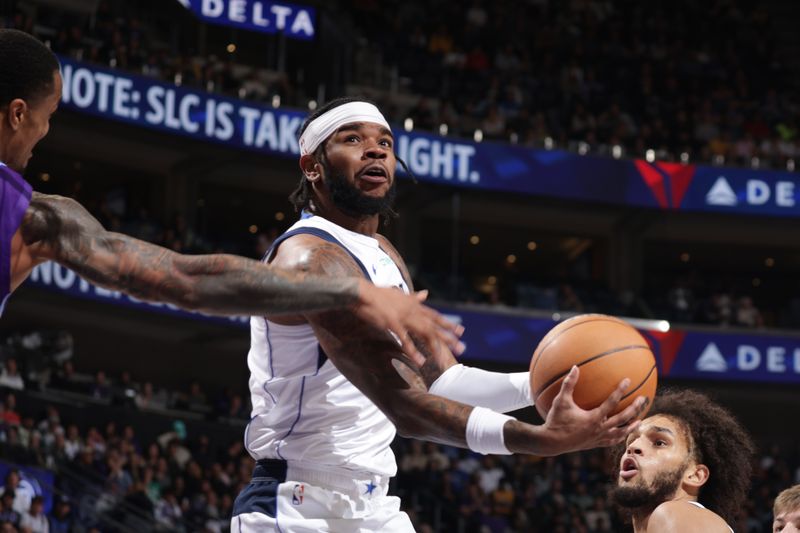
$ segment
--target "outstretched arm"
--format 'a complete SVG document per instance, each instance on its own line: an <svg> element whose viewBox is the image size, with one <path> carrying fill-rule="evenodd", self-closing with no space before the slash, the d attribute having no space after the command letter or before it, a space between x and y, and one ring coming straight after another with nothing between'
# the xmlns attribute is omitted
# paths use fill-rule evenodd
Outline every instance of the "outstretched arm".
<svg viewBox="0 0 800 533"><path fill-rule="evenodd" d="M360 278L324 278L284 272L255 261L231 255L188 256L117 233L109 232L78 203L71 199L34 193L16 239L21 248L15 258L15 278L20 282L38 262L53 260L71 269L89 281L106 288L121 291L144 300L169 302L185 309L206 311L215 314L248 315L281 314L347 308L377 326L393 329L403 341L403 348L421 364L422 359L410 340L409 333L424 337L431 343L443 342L456 347L456 328L437 313L421 304L418 298L387 289L378 288Z"/></svg>
<svg viewBox="0 0 800 533"><path fill-rule="evenodd" d="M392 420L401 435L467 448L467 426L474 407L443 398L429 393L422 375L400 351L397 344L388 334L365 323L351 312L324 312L306 315L326 353L339 370ZM510 452L543 455L551 455L620 442L636 423L625 424L641 406L639 402L618 415L608 417L620 400L625 389L621 385L600 408L590 411L581 410L572 399L572 390L579 375L576 368L569 376L544 425L536 426L513 420L506 422L502 428L506 447ZM282 244L272 265L313 274L337 277L354 277L362 275L353 260L339 247L312 237L298 236Z"/></svg>

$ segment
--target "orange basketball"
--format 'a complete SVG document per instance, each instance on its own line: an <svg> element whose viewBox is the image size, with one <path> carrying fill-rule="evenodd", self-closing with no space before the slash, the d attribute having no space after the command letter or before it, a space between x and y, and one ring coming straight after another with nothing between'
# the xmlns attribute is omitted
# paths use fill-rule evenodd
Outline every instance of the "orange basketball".
<svg viewBox="0 0 800 533"><path fill-rule="evenodd" d="M589 409L598 407L624 378L629 378L631 382L616 412L620 412L641 395L648 398L647 409L651 405L657 387L657 371L655 358L648 344L639 332L627 323L614 317L597 314L587 314L571 318L555 326L541 341L534 352L530 366L531 392L537 409L544 419L548 412L564 378L574 364L580 368L580 375L573 397L580 408Z"/></svg>

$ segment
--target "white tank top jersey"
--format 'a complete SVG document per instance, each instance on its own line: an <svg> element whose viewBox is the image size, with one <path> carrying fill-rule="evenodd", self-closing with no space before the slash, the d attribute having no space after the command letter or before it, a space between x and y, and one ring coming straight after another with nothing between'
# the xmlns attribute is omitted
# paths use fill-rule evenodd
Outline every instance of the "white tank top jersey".
<svg viewBox="0 0 800 533"><path fill-rule="evenodd" d="M689 503L703 509L707 509L703 505L696 501L687 501L687 503ZM728 524L727 528L728 527L731 533L734 533L734 531Z"/></svg>
<svg viewBox="0 0 800 533"><path fill-rule="evenodd" d="M255 459L281 459L295 465L347 475L360 472L383 476L394 476L397 470L395 458L390 446L395 436L395 427L375 405L342 375L326 357L309 325L289 326L274 323L262 317L251 317L251 346L248 356L248 364L251 374L249 383L253 408L244 439L246 448ZM296 230L310 232L324 230L362 263L365 273L375 285L399 287L407 293L409 289L396 264L380 247L376 239L347 230L319 216L307 216L293 225L282 237L288 236Z"/></svg>

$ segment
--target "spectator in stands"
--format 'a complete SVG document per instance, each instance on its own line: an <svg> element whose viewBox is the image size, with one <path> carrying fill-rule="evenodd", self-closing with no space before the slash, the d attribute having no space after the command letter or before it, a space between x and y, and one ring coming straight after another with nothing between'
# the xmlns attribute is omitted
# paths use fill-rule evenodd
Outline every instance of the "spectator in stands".
<svg viewBox="0 0 800 533"><path fill-rule="evenodd" d="M78 427L74 424L70 424L67 429L66 441L64 447L65 454L69 460L73 460L78 454L84 446L83 440L80 435Z"/></svg>
<svg viewBox="0 0 800 533"><path fill-rule="evenodd" d="M109 473L108 474L105 487L106 491L117 500L121 499L126 496L133 484L133 480L131 476L124 467L124 459L115 449L111 449L108 454L107 463Z"/></svg>
<svg viewBox="0 0 800 533"><path fill-rule="evenodd" d="M759 309L755 306L751 297L747 296L744 296L739 299L736 311L736 324L742 326L752 328L756 328L763 327L763 319Z"/></svg>
<svg viewBox="0 0 800 533"><path fill-rule="evenodd" d="M13 489L6 487L2 494L2 498L0 501L0 523L9 523L18 528L21 518L21 514L12 507L15 499L15 493Z"/></svg>
<svg viewBox="0 0 800 533"><path fill-rule="evenodd" d="M166 399L161 390L156 394L154 391L154 386L150 381L144 383L141 391L136 395L135 402L136 406L140 409L166 409Z"/></svg>
<svg viewBox="0 0 800 533"><path fill-rule="evenodd" d="M25 386L23 379L18 370L17 360L13 357L9 357L5 362L3 370L0 374L0 387L6 387L18 390L24 390Z"/></svg>
<svg viewBox="0 0 800 533"><path fill-rule="evenodd" d="M34 495L29 484L21 485L21 479L19 470L13 469L6 474L4 486L0 488L0 492L10 492L14 494L14 498L12 506L13 510L23 516L29 510L32 499Z"/></svg>
<svg viewBox="0 0 800 533"><path fill-rule="evenodd" d="M488 455L483 458L481 467L478 471L478 477L481 490L488 495L492 494L499 487L500 481L505 475L504 470L497 464L497 460L494 456Z"/></svg>
<svg viewBox="0 0 800 533"><path fill-rule="evenodd" d="M31 501L30 508L27 513L23 514L20 524L20 529L26 533L49 533L49 522L44 512L44 499L40 496L35 496Z"/></svg>
<svg viewBox="0 0 800 533"><path fill-rule="evenodd" d="M19 426L21 423L21 419L19 414L16 409L17 404L16 397L13 393L6 394L6 399L4 404L3 419L4 422L12 426Z"/></svg>
<svg viewBox="0 0 800 533"><path fill-rule="evenodd" d="M155 517L157 524L171 531L176 529L183 515L183 512L173 489L169 488L163 491L162 497L157 503L155 507Z"/></svg>
<svg viewBox="0 0 800 533"><path fill-rule="evenodd" d="M668 298L671 308L671 319L680 322L691 322L694 312L694 294L685 279L677 280L669 292Z"/></svg>
<svg viewBox="0 0 800 533"><path fill-rule="evenodd" d="M54 388L69 391L75 391L79 388L78 381L76 376L73 362L70 360L65 360L62 365L55 373L51 380L50 385Z"/></svg>
<svg viewBox="0 0 800 533"><path fill-rule="evenodd" d="M104 371L101 370L96 373L94 383L92 387L91 393L94 398L101 400L110 400L112 395L111 386L107 379Z"/></svg>
<svg viewBox="0 0 800 533"><path fill-rule="evenodd" d="M74 525L74 521L72 515L72 511L69 500L62 498L57 501L52 515L50 519L50 533L72 533Z"/></svg>

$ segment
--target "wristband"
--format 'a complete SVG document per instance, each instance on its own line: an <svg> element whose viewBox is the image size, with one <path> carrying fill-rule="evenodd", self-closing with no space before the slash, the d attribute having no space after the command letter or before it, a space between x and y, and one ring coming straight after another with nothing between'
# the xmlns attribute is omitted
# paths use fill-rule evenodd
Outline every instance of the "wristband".
<svg viewBox="0 0 800 533"><path fill-rule="evenodd" d="M512 417L481 407L474 407L468 419L466 430L466 441L469 449L484 454L510 455L511 453L504 444L504 425L510 420L516 420Z"/></svg>

